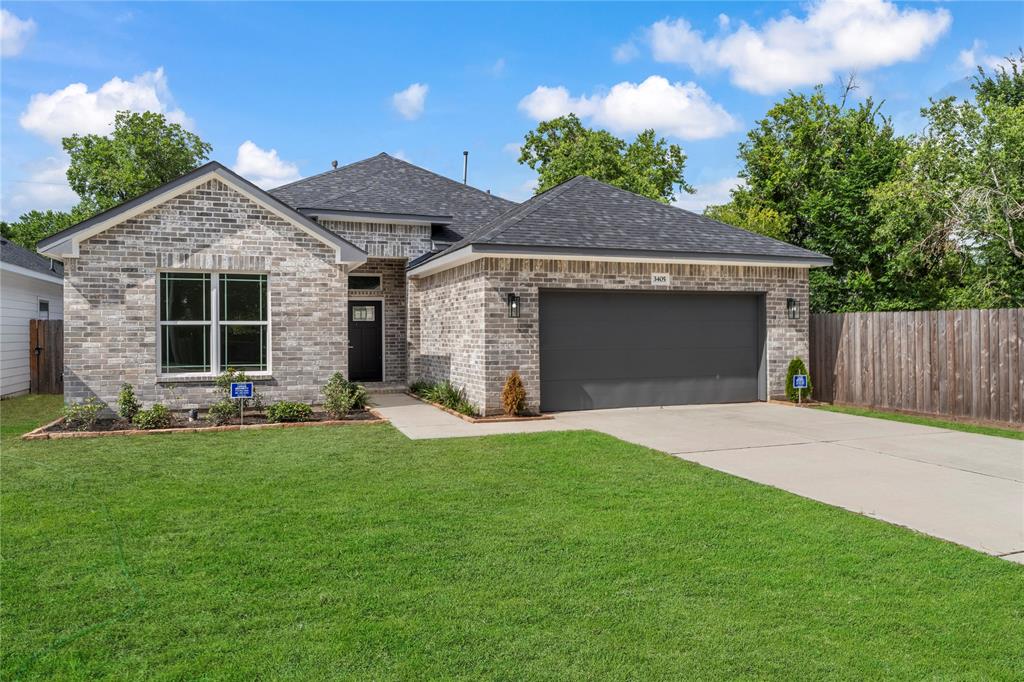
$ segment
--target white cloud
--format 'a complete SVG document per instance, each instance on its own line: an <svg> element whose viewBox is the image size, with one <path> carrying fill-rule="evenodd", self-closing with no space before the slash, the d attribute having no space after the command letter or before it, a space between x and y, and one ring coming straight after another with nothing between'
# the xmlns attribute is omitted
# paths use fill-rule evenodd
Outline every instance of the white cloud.
<svg viewBox="0 0 1024 682"><path fill-rule="evenodd" d="M980 40L974 40L970 48L960 51L958 57L958 64L959 70L966 74L974 74L979 65L989 70L995 70L999 65L1006 66L1007 63L1005 58L997 55L987 54L984 52L986 44Z"/></svg>
<svg viewBox="0 0 1024 682"><path fill-rule="evenodd" d="M21 53L35 33L37 26L34 20L30 18L23 20L5 9L0 9L0 55L7 57L15 56Z"/></svg>
<svg viewBox="0 0 1024 682"><path fill-rule="evenodd" d="M502 57L496 60L489 68L490 74L494 77L500 77L504 72L507 65L506 59Z"/></svg>
<svg viewBox="0 0 1024 682"><path fill-rule="evenodd" d="M429 89L429 85L418 83L413 83L407 88L392 95L392 101L393 105L400 115L409 120L413 120L419 117L423 112L425 106L425 102Z"/></svg>
<svg viewBox="0 0 1024 682"><path fill-rule="evenodd" d="M639 50L636 44L632 39L615 47L613 51L613 60L617 63L626 63L631 61L639 55Z"/></svg>
<svg viewBox="0 0 1024 682"><path fill-rule="evenodd" d="M659 133L686 139L704 139L716 137L730 132L738 127L738 122L695 83L672 83L660 76L651 76L639 84L625 81L615 85L607 93L588 96L573 97L565 87L552 87L540 86L520 101L518 108L536 120L546 120L572 112L620 134L652 128Z"/></svg>
<svg viewBox="0 0 1024 682"><path fill-rule="evenodd" d="M804 18L788 15L769 20L757 28L741 21L730 33L731 20L719 17L719 35L707 38L684 19L662 20L651 26L648 36L654 60L686 65L698 73L714 70L727 70L733 83L747 90L763 94L773 93L787 88L826 82L843 71L865 71L916 58L950 28L951 16L944 7L933 10L910 8L901 9L887 0L819 0L810 5Z"/></svg>
<svg viewBox="0 0 1024 682"><path fill-rule="evenodd" d="M85 83L74 83L51 93L38 93L32 96L27 107L19 119L21 127L57 144L62 137L74 134L105 134L111 131L115 113L122 110L159 112L164 114L170 122L192 127L192 122L181 109L175 108L163 67L144 73L128 81L115 77L102 85L98 90L90 91Z"/></svg>
<svg viewBox="0 0 1024 682"><path fill-rule="evenodd" d="M726 203L731 199L731 190L743 184L743 180L735 176L731 176L712 182L698 184L693 188L697 191L693 194L679 193L673 203L679 207L697 213L702 213L708 205L718 205Z"/></svg>
<svg viewBox="0 0 1024 682"><path fill-rule="evenodd" d="M15 219L23 213L33 209L42 210L67 210L78 202L78 197L69 186L66 176L69 161L66 155L48 157L26 167L27 179L13 181L9 196L5 198L2 212L4 219Z"/></svg>
<svg viewBox="0 0 1024 682"><path fill-rule="evenodd" d="M513 155L517 157L521 154L521 143L517 142L510 142L503 145L502 151L508 154Z"/></svg>
<svg viewBox="0 0 1024 682"><path fill-rule="evenodd" d="M266 150L247 139L239 146L233 170L261 188L268 189L295 181L301 178L296 164L282 160L275 149Z"/></svg>

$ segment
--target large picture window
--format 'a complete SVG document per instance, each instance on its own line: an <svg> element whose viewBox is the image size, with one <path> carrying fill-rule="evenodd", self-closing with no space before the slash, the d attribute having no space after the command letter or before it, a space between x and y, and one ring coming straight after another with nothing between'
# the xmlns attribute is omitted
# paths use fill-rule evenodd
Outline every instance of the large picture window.
<svg viewBox="0 0 1024 682"><path fill-rule="evenodd" d="M254 274L160 273L160 361L162 374L200 374L217 373L229 367L250 372L264 372L269 370L269 322L267 276Z"/></svg>

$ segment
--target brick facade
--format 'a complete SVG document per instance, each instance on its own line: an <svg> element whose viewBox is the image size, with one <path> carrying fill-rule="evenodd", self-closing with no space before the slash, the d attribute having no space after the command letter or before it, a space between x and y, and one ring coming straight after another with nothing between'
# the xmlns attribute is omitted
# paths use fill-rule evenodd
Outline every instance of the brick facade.
<svg viewBox="0 0 1024 682"><path fill-rule="evenodd" d="M343 266L334 263L334 250L215 179L82 242L78 259L68 259L65 278L65 399L72 402L94 396L113 405L122 381L131 383L145 406L159 401L174 409L207 407L216 397L210 380L160 380L157 352L158 275L159 271L264 273L268 275L271 329L271 379L261 381L256 388L270 400L320 401L320 389L333 371L347 369L347 281Z"/></svg>
<svg viewBox="0 0 1024 682"><path fill-rule="evenodd" d="M318 222L325 228L363 249L372 258L401 258L412 259L432 250L431 226L422 224L402 224L319 219Z"/></svg>
<svg viewBox="0 0 1024 682"><path fill-rule="evenodd" d="M539 291L544 288L555 288L764 293L765 297L767 333L766 345L768 394L772 397L783 393L787 363L794 355L807 359L808 307L807 269L799 268L709 265L681 265L487 258L413 282L410 287L417 290L421 332L415 337L410 329L410 355L416 359L414 376L431 380L448 378L465 389L470 400L487 414L500 412L500 393L507 373L517 368L524 380L531 409L539 409ZM521 296L521 318L508 318L506 295L513 292ZM651 286L651 272L666 272L672 275L671 286ZM797 299L800 309L799 319L789 320L786 314L786 298ZM426 332L426 320L436 323L447 320L451 333ZM459 294L464 291L464 309L453 315L454 321L445 316L444 311L463 300ZM482 307L475 307L482 294Z"/></svg>

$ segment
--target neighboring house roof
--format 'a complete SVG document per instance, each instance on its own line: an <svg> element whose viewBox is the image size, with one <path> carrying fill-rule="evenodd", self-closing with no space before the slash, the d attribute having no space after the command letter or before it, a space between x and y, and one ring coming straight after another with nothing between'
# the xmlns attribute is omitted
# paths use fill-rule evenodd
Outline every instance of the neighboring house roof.
<svg viewBox="0 0 1024 682"><path fill-rule="evenodd" d="M831 259L824 255L719 222L691 212L653 200L584 176L577 176L513 208L475 231L446 251L434 254L409 267L416 270L469 246L474 253L573 254L607 257L666 257L714 261L758 262L812 266L831 266Z"/></svg>
<svg viewBox="0 0 1024 682"><path fill-rule="evenodd" d="M63 271L63 264L39 255L11 242L5 238L0 238L0 266L7 270L32 277L55 281L62 283Z"/></svg>
<svg viewBox="0 0 1024 682"><path fill-rule="evenodd" d="M449 227L447 237L454 241L466 235L471 230L516 206L515 202L504 199L385 154L381 154L270 190L274 196L306 214L326 217L367 216L443 224Z"/></svg>
<svg viewBox="0 0 1024 682"><path fill-rule="evenodd" d="M59 259L78 256L78 247L80 242L215 178L237 191L244 194L267 210L292 223L318 240L334 249L337 263L358 264L366 261L366 252L343 238L327 230L312 220L216 161L212 161L186 174L136 198L119 205L40 241L38 247L43 254Z"/></svg>

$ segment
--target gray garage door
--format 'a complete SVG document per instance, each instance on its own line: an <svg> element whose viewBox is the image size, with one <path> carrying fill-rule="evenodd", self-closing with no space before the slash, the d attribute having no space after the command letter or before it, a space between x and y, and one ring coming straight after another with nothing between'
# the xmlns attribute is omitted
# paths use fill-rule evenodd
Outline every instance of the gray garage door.
<svg viewBox="0 0 1024 682"><path fill-rule="evenodd" d="M752 401L764 398L763 363L764 326L763 300L759 295L554 291L540 292L540 362L542 411L555 411L637 406L694 404Z"/></svg>

